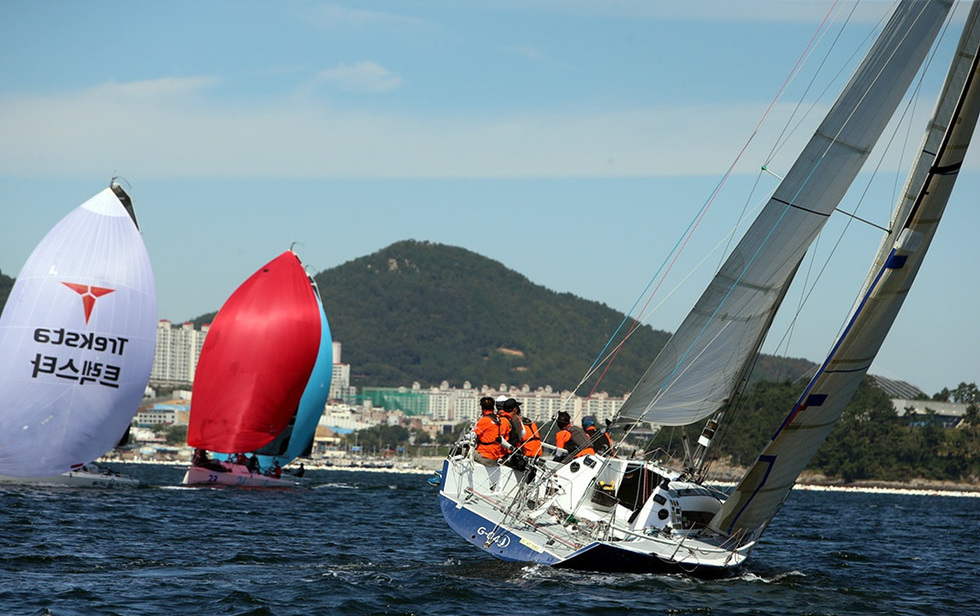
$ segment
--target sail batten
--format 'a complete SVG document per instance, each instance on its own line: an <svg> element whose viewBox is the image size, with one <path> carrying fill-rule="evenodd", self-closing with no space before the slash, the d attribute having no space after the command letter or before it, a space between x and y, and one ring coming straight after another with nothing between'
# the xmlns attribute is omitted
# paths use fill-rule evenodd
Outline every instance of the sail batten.
<svg viewBox="0 0 980 616"><path fill-rule="evenodd" d="M662 425L687 425L708 417L715 409L707 410L702 401L731 399L747 369L756 358L773 317L805 253L845 193L903 97L937 35L951 3L947 2L923 3L905 1L896 10L870 52L768 202L685 319L640 380L620 410L618 421L647 421ZM721 366L733 364L738 367L724 372ZM727 327L737 321L739 327Z"/></svg>

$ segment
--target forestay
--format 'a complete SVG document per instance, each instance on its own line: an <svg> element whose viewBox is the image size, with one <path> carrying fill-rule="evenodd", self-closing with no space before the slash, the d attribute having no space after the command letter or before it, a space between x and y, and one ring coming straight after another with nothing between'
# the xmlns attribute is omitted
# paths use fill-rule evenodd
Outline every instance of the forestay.
<svg viewBox="0 0 980 616"><path fill-rule="evenodd" d="M918 2L905 0L897 9L870 52L765 207L621 408L619 421L645 420L662 425L688 425L715 413L737 392L760 348L773 316L805 252L841 199L900 102L941 27L951 1Z"/></svg>
<svg viewBox="0 0 980 616"><path fill-rule="evenodd" d="M712 522L713 527L726 533L743 533L749 538L760 532L775 514L800 473L825 439L870 367L908 292L937 228L975 128L980 104L978 53L980 46L980 8L973 6L933 118L893 216L892 230L887 235L872 266L862 295L846 328L823 364L769 444Z"/></svg>

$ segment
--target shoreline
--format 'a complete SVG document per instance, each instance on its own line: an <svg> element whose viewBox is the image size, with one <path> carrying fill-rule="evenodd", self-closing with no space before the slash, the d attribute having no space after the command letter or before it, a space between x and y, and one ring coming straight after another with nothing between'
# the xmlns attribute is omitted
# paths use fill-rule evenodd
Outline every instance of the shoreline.
<svg viewBox="0 0 980 616"><path fill-rule="evenodd" d="M813 491L942 496L980 498L980 484L973 484L917 479L903 482L880 480L862 480L849 484L820 475L803 473L792 490ZM350 471L363 472L432 475L441 469L444 458L422 458L407 462L396 462L389 466L375 463L348 465L334 463L326 464L302 461L306 470L329 471ZM190 461L168 460L125 460L100 458L96 463L103 464L155 464L182 467L188 466ZM722 487L733 487L740 476L735 468L722 472L712 473L707 480L712 485Z"/></svg>

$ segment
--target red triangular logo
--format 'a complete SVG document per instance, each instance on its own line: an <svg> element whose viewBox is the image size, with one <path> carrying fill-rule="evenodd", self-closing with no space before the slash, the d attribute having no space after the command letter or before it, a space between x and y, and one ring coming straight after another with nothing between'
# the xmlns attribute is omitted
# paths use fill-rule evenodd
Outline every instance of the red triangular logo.
<svg viewBox="0 0 980 616"><path fill-rule="evenodd" d="M96 298L103 296L114 291L114 289L90 286L66 282L61 283L82 296L83 305L85 316L85 323L88 324L91 314L95 304Z"/></svg>

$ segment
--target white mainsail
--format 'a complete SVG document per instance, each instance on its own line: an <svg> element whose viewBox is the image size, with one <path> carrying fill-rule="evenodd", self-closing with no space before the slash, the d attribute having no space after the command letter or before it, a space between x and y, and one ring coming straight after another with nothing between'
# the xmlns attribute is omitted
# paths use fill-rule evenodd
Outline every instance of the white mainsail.
<svg viewBox="0 0 980 616"><path fill-rule="evenodd" d="M712 527L727 534L741 533L750 538L759 534L776 513L800 473L824 441L869 369L901 307L936 231L976 126L980 105L978 55L980 48L980 7L973 5L965 28L918 158L911 172L893 216L892 227L875 258L862 295L847 327L783 424L711 523Z"/></svg>
<svg viewBox="0 0 980 616"><path fill-rule="evenodd" d="M154 356L157 319L156 294L150 260L135 221L113 189L108 187L68 214L39 243L20 272L0 318L0 474L19 477L42 477L63 473L98 458L113 447L125 433L145 391Z"/></svg>
<svg viewBox="0 0 980 616"><path fill-rule="evenodd" d="M688 425L715 413L738 391L758 353L773 316L805 252L847 190L899 104L933 42L951 6L951 1L919 2L907 0L900 4L868 55L776 191L702 295L698 302L638 383L619 412L619 421L648 421L661 425Z"/></svg>

